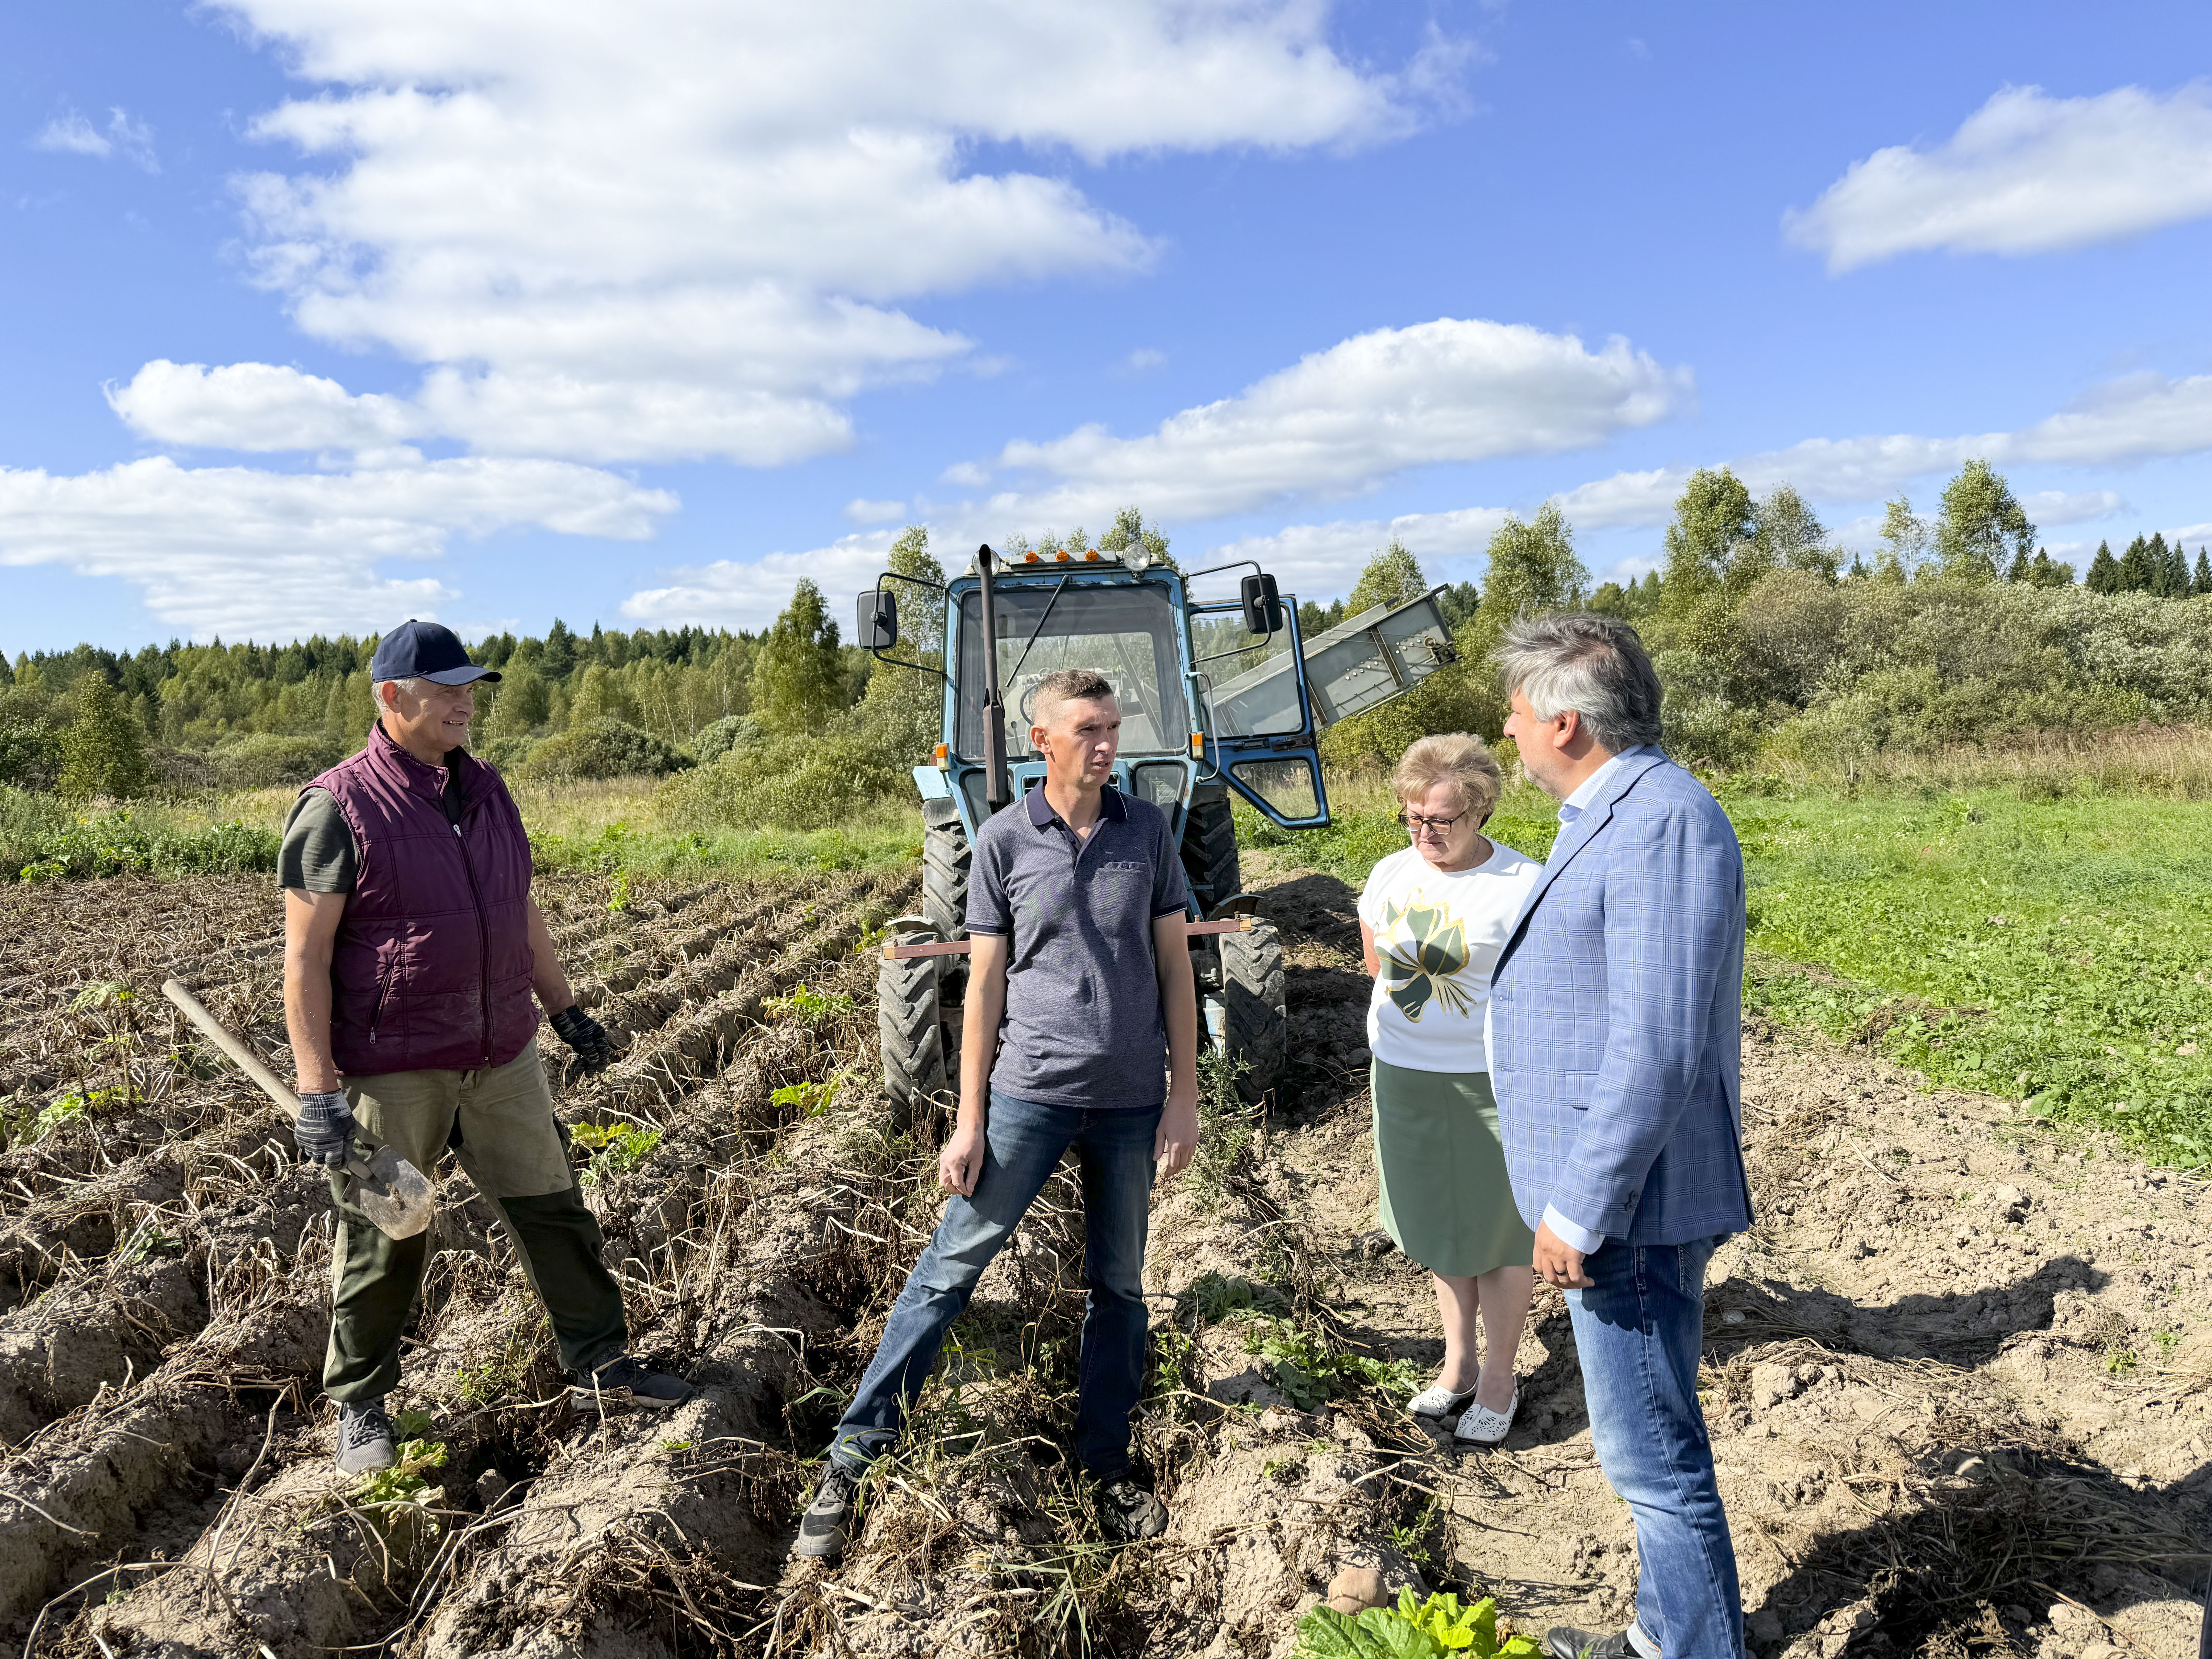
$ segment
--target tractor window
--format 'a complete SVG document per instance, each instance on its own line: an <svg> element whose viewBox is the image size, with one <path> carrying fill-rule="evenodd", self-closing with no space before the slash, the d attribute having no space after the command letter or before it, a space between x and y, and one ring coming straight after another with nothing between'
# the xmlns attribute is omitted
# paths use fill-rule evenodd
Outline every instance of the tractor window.
<svg viewBox="0 0 2212 1659"><path fill-rule="evenodd" d="M1297 732L1305 726L1287 626L1269 635L1255 635L1248 629L1240 610L1194 615L1192 628L1194 654L1206 680L1216 732L1224 738ZM1294 606L1297 601L1290 596L1285 605Z"/></svg>
<svg viewBox="0 0 2212 1659"><path fill-rule="evenodd" d="M1038 680L1063 667L1097 670L1113 685L1123 719L1121 749L1127 754L1185 752L1191 730L1176 636L1176 618L1166 594L1155 585L1079 588L1071 582L1052 604L1053 587L999 588L994 596L1000 673L1006 711L1006 745L1010 760L1028 756L1031 701ZM981 753L981 595L970 592L962 599L958 750L970 756ZM1033 631L1037 637L1022 655Z"/></svg>

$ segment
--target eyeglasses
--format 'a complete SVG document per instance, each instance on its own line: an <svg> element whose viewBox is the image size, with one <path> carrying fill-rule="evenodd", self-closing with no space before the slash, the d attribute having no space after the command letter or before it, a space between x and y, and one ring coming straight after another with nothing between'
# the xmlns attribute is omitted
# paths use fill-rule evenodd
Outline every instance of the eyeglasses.
<svg viewBox="0 0 2212 1659"><path fill-rule="evenodd" d="M1416 837L1431 833L1441 836L1449 836L1454 828L1468 815L1465 813L1446 817L1434 817L1408 812L1401 809L1396 815L1396 821Z"/></svg>

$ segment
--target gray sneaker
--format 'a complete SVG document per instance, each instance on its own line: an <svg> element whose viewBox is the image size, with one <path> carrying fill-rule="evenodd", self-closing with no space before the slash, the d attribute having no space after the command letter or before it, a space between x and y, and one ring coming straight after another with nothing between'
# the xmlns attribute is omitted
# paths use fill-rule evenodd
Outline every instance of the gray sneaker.
<svg viewBox="0 0 2212 1659"><path fill-rule="evenodd" d="M671 1409L692 1399L696 1390L679 1377L653 1370L635 1358L623 1354L586 1372L570 1372L568 1394L577 1406L635 1406L651 1409Z"/></svg>
<svg viewBox="0 0 2212 1659"><path fill-rule="evenodd" d="M340 1404L337 1435L337 1466L342 1474L358 1475L392 1467L397 1462L397 1435L380 1397L367 1402Z"/></svg>
<svg viewBox="0 0 2212 1659"><path fill-rule="evenodd" d="M817 1490L803 1514L793 1553L802 1559L840 1559L847 1550L858 1479L833 1462L826 1464Z"/></svg>
<svg viewBox="0 0 2212 1659"><path fill-rule="evenodd" d="M1600 1633L1572 1627L1553 1627L1547 1632L1542 1645L1547 1659L1642 1659L1626 1631Z"/></svg>
<svg viewBox="0 0 2212 1659"><path fill-rule="evenodd" d="M1170 1517L1166 1507L1155 1494L1138 1484L1133 1477L1126 1474L1099 1483L1098 1508L1103 1531L1113 1540L1127 1542L1155 1538L1165 1529Z"/></svg>

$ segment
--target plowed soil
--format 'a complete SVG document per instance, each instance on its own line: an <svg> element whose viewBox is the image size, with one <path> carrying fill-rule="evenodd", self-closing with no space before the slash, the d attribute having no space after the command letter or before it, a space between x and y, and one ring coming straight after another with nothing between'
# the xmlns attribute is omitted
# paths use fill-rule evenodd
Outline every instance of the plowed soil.
<svg viewBox="0 0 2212 1659"><path fill-rule="evenodd" d="M1063 1173L982 1285L897 1461L874 1480L853 1555L830 1572L786 1559L816 1456L934 1218L937 1121L901 1121L876 1080L871 931L917 902L914 877L826 873L629 894L578 876L540 884L573 979L624 1051L609 1073L556 1081L563 1120L659 1135L577 1158L626 1291L635 1347L699 1385L692 1404L655 1419L574 1409L559 1386L549 1334L495 1212L451 1166L395 1408L423 1443L400 1481L349 1483L331 1468L332 1413L316 1389L327 1315L331 1210L320 1174L297 1166L275 1109L196 1042L157 993L174 973L284 1071L277 900L264 880L62 884L0 892L0 1638L40 1655L681 1655L1288 1654L1295 1620L1339 1567L1370 1564L1396 1582L1494 1595L1518 1624L1620 1625L1634 1593L1632 1525L1595 1465L1565 1310L1541 1291L1519 1361L1524 1403L1504 1448L1462 1457L1339 1360L1438 1362L1434 1304L1420 1270L1376 1244L1353 895L1334 878L1285 868L1259 877L1291 955L1292 1066L1264 1115L1218 1115L1206 1166L1158 1201L1149 1262L1158 1360L1138 1436L1174 1522L1155 1543L1108 1547L1066 1460L1082 1299L1079 1192ZM1741 1565L1753 1648L1763 1656L2192 1654L2212 1522L2212 1243L2202 1186L2011 1116L2000 1100L1928 1093L1876 1059L1767 1030L1747 1027L1747 1135L1760 1218L1713 1264L1704 1395Z"/></svg>

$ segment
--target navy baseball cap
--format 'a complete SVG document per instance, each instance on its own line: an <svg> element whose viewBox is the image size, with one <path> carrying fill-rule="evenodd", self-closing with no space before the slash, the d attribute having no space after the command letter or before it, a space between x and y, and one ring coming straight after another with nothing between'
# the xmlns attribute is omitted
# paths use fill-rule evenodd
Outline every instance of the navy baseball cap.
<svg viewBox="0 0 2212 1659"><path fill-rule="evenodd" d="M370 674L373 683L419 678L441 685L453 686L479 681L499 682L502 678L498 672L472 664L461 641L453 631L439 624L410 619L382 637L374 657Z"/></svg>

